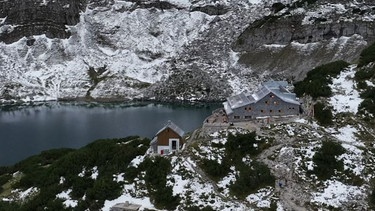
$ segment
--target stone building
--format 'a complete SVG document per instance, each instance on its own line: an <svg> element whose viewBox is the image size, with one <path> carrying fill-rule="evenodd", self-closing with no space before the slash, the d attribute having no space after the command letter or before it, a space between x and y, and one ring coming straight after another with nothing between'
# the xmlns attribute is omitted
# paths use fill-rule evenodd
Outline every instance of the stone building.
<svg viewBox="0 0 375 211"><path fill-rule="evenodd" d="M287 88L288 84L286 81L270 81L262 84L261 88L255 93L251 94L247 94L243 93L227 98L227 101L223 103L225 112L227 116L229 122L239 122L252 120L260 118L283 116L299 115L300 111L300 103L296 97L295 93L291 93Z"/></svg>

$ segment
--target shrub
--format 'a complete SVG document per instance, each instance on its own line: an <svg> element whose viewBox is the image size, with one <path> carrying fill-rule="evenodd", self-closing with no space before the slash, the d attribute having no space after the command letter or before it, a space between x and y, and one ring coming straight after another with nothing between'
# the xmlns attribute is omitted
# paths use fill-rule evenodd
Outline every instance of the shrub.
<svg viewBox="0 0 375 211"><path fill-rule="evenodd" d="M7 183L11 178L12 180L12 175L8 174L3 174L5 175L1 175L0 178L0 189L1 187L2 186Z"/></svg>
<svg viewBox="0 0 375 211"><path fill-rule="evenodd" d="M357 88L360 89L367 89L367 87L368 87L366 82L364 81L359 81L357 84Z"/></svg>
<svg viewBox="0 0 375 211"><path fill-rule="evenodd" d="M349 65L349 63L340 60L323 65L319 66L308 72L306 78L302 81L297 82L294 84L295 88L294 92L295 92L297 96L301 97L305 94L309 95L316 99L316 98L321 97L329 97L332 93L330 87L327 85L332 84L331 78L339 75L341 71Z"/></svg>
<svg viewBox="0 0 375 211"><path fill-rule="evenodd" d="M340 171L342 171L344 167L343 162L336 159L336 157L344 153L345 149L339 143L331 141L323 141L322 146L315 154L313 157L313 161L315 165L313 172L320 180L324 180L328 179L335 174L335 170Z"/></svg>
<svg viewBox="0 0 375 211"><path fill-rule="evenodd" d="M370 98L367 98L363 100L359 106L359 109L362 113L365 110L374 115L375 115L375 100Z"/></svg>
<svg viewBox="0 0 375 211"><path fill-rule="evenodd" d="M332 119L333 117L331 109L325 106L323 103L319 102L314 105L314 116L319 123L320 124L325 126L328 125L332 124Z"/></svg>
<svg viewBox="0 0 375 211"><path fill-rule="evenodd" d="M366 65L370 63L375 61L375 42L366 48L361 52L359 62L358 67L361 67Z"/></svg>
<svg viewBox="0 0 375 211"><path fill-rule="evenodd" d="M256 139L256 135L255 131L250 133L244 134L239 134L235 135L231 134L228 135L227 141L225 144L226 154L227 158L232 159L236 159L241 158L246 155L257 155L261 152L261 148L260 145L262 144L261 141Z"/></svg>
<svg viewBox="0 0 375 211"><path fill-rule="evenodd" d="M286 7L285 5L279 2L274 3L272 6L271 5L273 11L275 12L273 13L276 13L280 11Z"/></svg>
<svg viewBox="0 0 375 211"><path fill-rule="evenodd" d="M18 203L14 202L8 202L1 200L0 201L0 210L9 211L17 211L21 210L21 207Z"/></svg>
<svg viewBox="0 0 375 211"><path fill-rule="evenodd" d="M38 187L40 190L38 194L26 203L22 205L22 210L42 210L46 209L53 210L62 210L60 201L56 199L56 194L67 188L72 188L71 198L79 200L79 206L78 210L99 210L103 205L105 199L113 199L119 196L121 191L121 187L118 183L113 181L113 175L121 172L125 172L131 160L138 155L142 155L146 152L150 140L137 137L126 137L128 138L99 140L92 143L78 150L65 149L59 150L50 150L25 160L12 167L9 171L21 171L23 175L19 182L15 184L12 188L19 188L26 189L30 187ZM91 170L94 166L98 167L99 175L96 180L90 178ZM82 172L82 168L85 168L87 173L82 177L77 175ZM60 177L64 177L65 181L61 186L59 183ZM87 196L85 200L81 199L84 194Z"/></svg>
<svg viewBox="0 0 375 211"><path fill-rule="evenodd" d="M275 179L266 165L262 163L254 161L251 167L246 165L241 165L239 168L240 174L236 176L236 180L235 183L230 185L230 191L235 195L240 198L244 198L250 194L254 192L260 188L267 186L273 186L275 182Z"/></svg>
<svg viewBox="0 0 375 211"><path fill-rule="evenodd" d="M373 68L359 68L359 69L355 74L355 79L358 81L372 79L370 78L374 77L375 73L375 67Z"/></svg>
<svg viewBox="0 0 375 211"><path fill-rule="evenodd" d="M363 112L366 111L370 113L375 115L375 87L369 86L366 85L366 86L360 95L362 99L363 98L364 99L359 106L359 110L361 113L365 113ZM366 83L362 81L361 81L357 83L359 84L360 83Z"/></svg>
<svg viewBox="0 0 375 211"><path fill-rule="evenodd" d="M220 165L217 161L213 160L205 159L200 163L200 166L213 180L218 181L229 173L230 167L227 163L226 160L223 159L222 163Z"/></svg>
<svg viewBox="0 0 375 211"><path fill-rule="evenodd" d="M146 185L150 194L150 197L157 208L162 209L174 210L178 206L180 199L179 195L173 196L173 192L172 187L167 187L167 176L170 172L172 167L168 159L161 157L155 157L153 160L148 158L138 167L146 171L145 178Z"/></svg>

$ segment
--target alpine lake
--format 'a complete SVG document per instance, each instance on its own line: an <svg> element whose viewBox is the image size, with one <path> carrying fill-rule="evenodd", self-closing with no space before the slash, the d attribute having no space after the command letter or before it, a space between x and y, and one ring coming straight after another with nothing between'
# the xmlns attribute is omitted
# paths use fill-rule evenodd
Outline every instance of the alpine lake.
<svg viewBox="0 0 375 211"><path fill-rule="evenodd" d="M148 102L138 103L107 103L105 104L97 103L47 102L45 103L36 103L25 105L0 105L0 166L7 166L12 165L30 156L38 154L45 150L60 148L79 148L99 139L120 138L135 135L143 137L152 138L170 119L186 132L190 132L200 127L206 117L210 115L212 111L220 107L220 104L164 104Z"/></svg>

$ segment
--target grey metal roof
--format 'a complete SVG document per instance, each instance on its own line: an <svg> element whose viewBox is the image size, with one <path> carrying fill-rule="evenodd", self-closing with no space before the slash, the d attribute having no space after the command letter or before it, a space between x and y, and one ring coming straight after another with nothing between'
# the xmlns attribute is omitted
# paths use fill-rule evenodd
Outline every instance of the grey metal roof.
<svg viewBox="0 0 375 211"><path fill-rule="evenodd" d="M180 136L182 137L185 133L185 132L174 123L170 120L169 120L167 124L168 125L166 125L161 129L158 131L156 135L157 135L161 132L167 128L169 128L173 130L175 132Z"/></svg>
<svg viewBox="0 0 375 211"><path fill-rule="evenodd" d="M157 144L157 137L155 136L150 143L150 145L154 145Z"/></svg>
<svg viewBox="0 0 375 211"><path fill-rule="evenodd" d="M223 103L224 104L224 108L227 114L233 113L232 109L234 109L247 105L258 102L258 101L266 96L271 93L275 94L278 97L285 102L286 102L299 105L300 104L297 99L295 94L288 91L286 88L288 86L288 82L284 81L267 81L269 82L264 82L261 87L257 92L250 95L247 95L243 93L227 98L227 102Z"/></svg>
<svg viewBox="0 0 375 211"><path fill-rule="evenodd" d="M223 105L224 105L224 109L227 115L234 113L233 112L233 111L228 103L229 102L224 102Z"/></svg>
<svg viewBox="0 0 375 211"><path fill-rule="evenodd" d="M271 92L277 96L285 102L289 102L290 103L299 105L300 104L297 99L295 93L292 93L285 88L289 85L288 84L286 81L271 81L263 84L263 86L268 88L270 91Z"/></svg>
<svg viewBox="0 0 375 211"><path fill-rule="evenodd" d="M227 97L227 101L232 109L238 108L243 106L246 105L250 104L251 102L247 96L243 93L240 93L240 94L232 96L228 98Z"/></svg>

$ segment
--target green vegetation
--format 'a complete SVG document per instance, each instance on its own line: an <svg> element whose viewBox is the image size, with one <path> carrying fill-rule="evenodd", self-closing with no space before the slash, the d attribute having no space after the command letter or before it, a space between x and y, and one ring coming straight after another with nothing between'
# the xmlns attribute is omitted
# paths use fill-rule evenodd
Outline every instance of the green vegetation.
<svg viewBox="0 0 375 211"><path fill-rule="evenodd" d="M369 205L371 210L374 210L375 208L375 179L371 179L370 183L371 185L371 191L368 195L368 199Z"/></svg>
<svg viewBox="0 0 375 211"><path fill-rule="evenodd" d="M280 11L286 7L285 5L279 2L275 2L277 3L274 3L271 7L274 13L276 13Z"/></svg>
<svg viewBox="0 0 375 211"><path fill-rule="evenodd" d="M357 88L361 89L362 91L360 95L364 100L363 100L359 106L359 113L366 114L364 113L368 112L372 114L375 115L375 87L369 86L367 85L366 80L368 80L372 79L375 75L375 67L370 69L363 67L358 70L355 75L355 79L357 80Z"/></svg>
<svg viewBox="0 0 375 211"><path fill-rule="evenodd" d="M265 149L271 145L264 140L257 137L255 132L252 132L244 134L229 134L225 145L216 144L211 145L220 148L225 147L225 154L220 163L215 160L204 159L200 162L200 166L214 181L218 181L228 174L230 171L230 167L233 166L240 172L236 177L236 182L230 185L229 189L232 193L241 199L263 187L269 186L274 184L275 179L266 165L256 161L250 161L247 163L242 162L244 157L250 157L254 158L261 153Z"/></svg>
<svg viewBox="0 0 375 211"><path fill-rule="evenodd" d="M359 69L355 74L355 79L358 81L368 80L374 77L375 75L375 67L371 68L370 68L362 67L364 68L359 68Z"/></svg>
<svg viewBox="0 0 375 211"><path fill-rule="evenodd" d="M338 160L337 161L337 157L344 153L345 151L346 150L342 147L340 143L334 142L329 140L327 141L323 141L322 146L315 154L313 157L313 161L315 165L314 170L311 172L313 173L321 180L325 180L330 178L335 175L335 171L342 171L344 168L343 162Z"/></svg>
<svg viewBox="0 0 375 211"><path fill-rule="evenodd" d="M218 181L229 173L230 169L230 166L227 160L222 160L224 161L220 164L216 161L215 160L203 159L203 160L200 165L201 167L211 178L212 179L217 182Z"/></svg>
<svg viewBox="0 0 375 211"><path fill-rule="evenodd" d="M259 188L272 185L275 183L275 177L271 173L268 167L264 164L259 162L253 161L250 166L243 164L238 167L240 172L239 176L236 176L236 182L230 186L231 192L241 199L243 199L250 194L256 192Z"/></svg>
<svg viewBox="0 0 375 211"><path fill-rule="evenodd" d="M18 182L16 181L12 188L17 188L25 190L31 187L37 187L39 191L29 199L21 204L4 202L0 202L0 207L6 207L6 210L65 210L61 200L56 198L56 195L67 189L72 189L70 196L79 202L75 210L99 210L103 205L105 200L110 200L119 197L122 189L122 184L118 183L113 180L113 175L122 172L126 172L129 164L136 156L144 154L148 148L150 140L137 137L126 137L128 138L116 139L98 140L78 150L68 149L51 150L43 152L39 155L31 157L7 169L0 177L1 178L8 177L3 175L11 174L18 171L22 171L22 176ZM92 176L96 167L98 175L95 180ZM59 180L64 177L64 182L60 184ZM84 176L78 176L83 172ZM86 197L82 198L85 194Z"/></svg>
<svg viewBox="0 0 375 211"><path fill-rule="evenodd" d="M319 102L314 105L314 116L319 123L321 125L325 126L330 125L332 124L332 120L333 116L332 112L330 108L325 106L323 103Z"/></svg>
<svg viewBox="0 0 375 211"><path fill-rule="evenodd" d="M150 197L154 204L158 209L162 209L173 210L179 205L180 198L178 195L173 197L173 190L171 186L167 186L167 176L170 172L172 167L169 160L163 157L156 157L153 159L148 158L141 164L140 169L144 169L146 171L145 180L147 188L150 194Z"/></svg>
<svg viewBox="0 0 375 211"><path fill-rule="evenodd" d="M361 67L366 65L372 62L375 62L375 43L373 43L373 44L369 46L362 51L360 55L359 64L358 62L358 67Z"/></svg>
<svg viewBox="0 0 375 211"><path fill-rule="evenodd" d="M315 68L307 73L307 77L302 81L300 81L294 84L295 87L294 92L300 97L304 95L304 94L309 95L314 98L323 97L330 97L332 93L331 89L328 84L332 84L332 77L335 77L339 75L341 71L349 65L349 63L342 61L334 61L336 62L329 63Z"/></svg>
<svg viewBox="0 0 375 211"><path fill-rule="evenodd" d="M268 144L263 141L264 140L258 139L256 137L256 133L254 132L250 132L252 133L242 134L236 134L238 135L229 134L227 139L228 139L225 145L226 154L229 159L233 160L244 157L244 156L248 155L255 156L262 152L264 148L268 148Z"/></svg>

